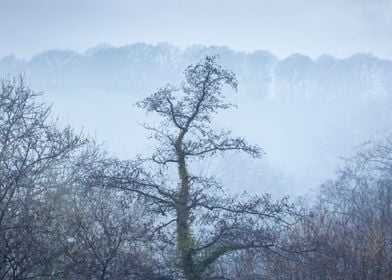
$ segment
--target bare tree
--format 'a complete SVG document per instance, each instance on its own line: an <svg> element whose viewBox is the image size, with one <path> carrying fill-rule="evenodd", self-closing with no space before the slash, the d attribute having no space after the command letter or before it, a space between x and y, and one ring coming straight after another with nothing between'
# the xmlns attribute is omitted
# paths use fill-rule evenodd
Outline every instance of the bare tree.
<svg viewBox="0 0 392 280"><path fill-rule="evenodd" d="M268 260L270 279L391 279L392 275L392 152L391 135L381 137L364 145L359 149L358 153L346 160L345 165L339 170L335 179L327 182L321 186L318 200L310 209L306 210L305 218L286 234L288 243L292 246L303 246L303 244L315 244L315 250L306 254L285 256L286 258L276 256Z"/></svg>
<svg viewBox="0 0 392 280"><path fill-rule="evenodd" d="M49 183L51 177L54 173L61 174L60 168L72 157L72 152L84 144L85 140L74 134L70 128L59 129L50 119L50 108L37 101L38 94L31 91L24 83L23 78L1 81L0 96L0 279L21 279L37 277L51 273L47 268L50 262L55 256L45 253L45 243L47 232L41 225L46 219L50 219L50 213L42 212L46 192L55 186Z"/></svg>
<svg viewBox="0 0 392 280"><path fill-rule="evenodd" d="M234 106L226 102L223 93L224 84L236 90L237 82L234 74L218 65L215 57L207 57L202 62L188 67L185 71L185 80L179 88L169 85L165 86L149 97L139 102L137 106L161 117L161 122L157 125L144 125L151 133L151 138L157 141L157 147L151 157L130 162L124 161L110 164L95 174L95 179L104 180L109 187L125 189L140 195L155 212L163 216L157 219L157 226L153 234L159 235L170 244L175 245L178 264L186 280L202 279L220 257L239 250L254 248L273 250L278 248L278 236L284 225L284 218L292 209L285 199L274 203L268 195L258 196L244 194L240 196L229 196L214 177L203 177L190 167L193 163L215 155L232 151L245 153L256 158L262 156L262 151L258 146L249 145L242 137L232 137L230 131L215 129L212 124L214 114Z"/></svg>

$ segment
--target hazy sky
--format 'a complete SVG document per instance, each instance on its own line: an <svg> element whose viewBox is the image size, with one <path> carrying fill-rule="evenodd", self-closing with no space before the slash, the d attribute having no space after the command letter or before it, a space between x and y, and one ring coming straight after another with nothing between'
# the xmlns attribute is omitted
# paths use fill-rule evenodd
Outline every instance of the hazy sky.
<svg viewBox="0 0 392 280"><path fill-rule="evenodd" d="M345 57L357 52L370 52L380 57L392 59L392 0L208 0L28 0L0 0L0 57L12 53L22 57L28 57L44 50L55 48L66 48L81 51L104 42L116 46L139 42L156 43L165 41L181 47L185 47L193 44L224 45L237 50L252 51L256 49L268 50L281 57L297 52L316 57L326 53L340 57Z"/></svg>

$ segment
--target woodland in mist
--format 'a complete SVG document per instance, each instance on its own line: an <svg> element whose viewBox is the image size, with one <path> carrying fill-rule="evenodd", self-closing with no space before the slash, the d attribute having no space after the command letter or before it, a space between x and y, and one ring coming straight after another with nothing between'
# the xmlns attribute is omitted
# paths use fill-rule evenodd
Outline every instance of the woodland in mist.
<svg viewBox="0 0 392 280"><path fill-rule="evenodd" d="M217 56L208 56L200 61L186 67L181 79L174 84L161 87L152 94L137 102L135 106L147 113L143 127L148 133L147 139L136 133L131 136L139 141L150 141L155 148L143 154L126 159L113 156L95 139L58 121L50 106L43 102L39 90L30 88L22 76L1 79L0 98L0 279L147 279L156 280L183 279L187 280L218 279L392 279L392 137L385 133L364 144L341 164L335 176L318 187L312 200L290 198L281 193L280 197L262 192L232 192L223 184L224 178L203 173L197 168L211 158L233 154L232 161L240 154L253 158L263 158L267 150L224 128L215 123L216 117L236 107L226 97L226 91L236 91L239 84L235 74L221 65ZM236 183L258 183L251 179L238 177Z"/></svg>

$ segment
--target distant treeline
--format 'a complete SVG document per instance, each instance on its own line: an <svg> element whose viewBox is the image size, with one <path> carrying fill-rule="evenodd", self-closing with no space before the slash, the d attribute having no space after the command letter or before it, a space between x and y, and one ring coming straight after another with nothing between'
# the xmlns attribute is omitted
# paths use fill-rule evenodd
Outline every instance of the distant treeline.
<svg viewBox="0 0 392 280"><path fill-rule="evenodd" d="M318 98L352 96L356 97L373 96L383 97L390 96L392 89L392 62L375 57L370 54L355 54L350 57L342 59L324 55L315 60L300 54L294 54L286 58L280 59L267 51L256 51L251 53L239 52L226 47L214 46L209 47L198 45L183 50L165 43L154 45L140 43L117 47L106 45L100 45L83 53L79 53L69 50L51 50L38 54L27 60L20 59L12 55L0 58L0 75L18 75L22 73L31 78L31 84L39 89L50 92L54 91L66 94L76 90L102 91L109 92L130 92L142 96L146 93L168 82L177 82L182 76L182 72L188 64L196 63L206 55L220 54L222 65L235 71L240 85L239 90L251 96L281 96L286 97L295 96L314 97Z"/></svg>

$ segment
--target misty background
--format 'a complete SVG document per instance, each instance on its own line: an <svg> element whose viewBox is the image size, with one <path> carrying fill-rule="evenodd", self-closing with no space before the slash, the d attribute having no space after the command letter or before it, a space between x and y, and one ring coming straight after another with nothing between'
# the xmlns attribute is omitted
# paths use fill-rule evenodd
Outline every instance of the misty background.
<svg viewBox="0 0 392 280"><path fill-rule="evenodd" d="M232 129L234 133L260 145L266 153L262 160L253 160L237 155L203 163L200 168L217 175L233 189L295 195L303 194L332 177L334 171L342 161L342 157L351 155L359 145L391 129L391 117L392 62L375 57L369 54L356 54L344 60L325 55L315 60L300 54L293 54L283 60L264 50L250 53L238 52L225 47L194 46L183 50L168 44L163 43L158 45L136 44L119 47L101 45L90 49L83 53L60 50L47 51L24 61L11 55L0 59L0 74L13 76L23 72L33 89L44 92L43 98L53 106L61 121L95 136L100 141L104 141L109 152L121 158L131 158L149 151L151 144L146 140L147 134L139 124L147 121L146 116L132 105L167 83L180 85L183 71L187 65L197 62L206 55L220 54L222 65L236 72L239 83L238 93L227 91L227 98L239 108L217 115L217 125Z"/></svg>
<svg viewBox="0 0 392 280"><path fill-rule="evenodd" d="M107 42L115 46L120 46L137 42L156 44L160 42L169 42L184 49L194 44L213 45L224 45L236 50L251 51L267 49L282 59L294 53L303 53L315 59L324 54L329 54L340 58L344 58L359 52L372 53L382 58L392 59L392 2L388 0L297 0L293 1L283 0L186 0L146 0L142 1L130 0L0 0L0 37L3 41L0 45L0 56L14 53L19 57L28 58L40 52L50 49L71 49L82 52L98 44Z"/></svg>
<svg viewBox="0 0 392 280"><path fill-rule="evenodd" d="M334 171L342 162L341 158L352 154L359 145L391 129L392 57L392 5L390 1L349 0L345 1L250 1L178 1L73 0L69 1L59 0L12 1L0 0L0 39L0 75L6 77L23 74L34 91L44 91L43 98L52 105L60 120L97 137L98 141L104 141L109 153L124 158L131 158L149 151L150 145L146 140L146 134L138 123L146 121L145 115L131 105L168 83L179 85L185 67L207 55L220 55L222 65L234 71L239 81L239 93L227 92L227 96L239 109L223 113L217 119L218 125L230 128L234 133L260 145L266 153L262 160L255 161L233 155L222 160L211 161L200 167L221 177L232 189L295 195L306 193L334 175Z"/></svg>

